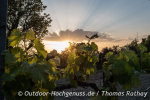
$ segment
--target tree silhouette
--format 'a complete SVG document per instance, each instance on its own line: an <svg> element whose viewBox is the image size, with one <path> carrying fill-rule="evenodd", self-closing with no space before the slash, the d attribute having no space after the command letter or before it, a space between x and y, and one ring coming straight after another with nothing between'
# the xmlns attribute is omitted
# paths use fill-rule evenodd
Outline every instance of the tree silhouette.
<svg viewBox="0 0 150 100"><path fill-rule="evenodd" d="M142 38L142 40L141 44L145 46L146 48L147 46L148 51L146 52L150 52L150 36L149 34L147 38Z"/></svg>
<svg viewBox="0 0 150 100"><path fill-rule="evenodd" d="M29 1L25 0L8 0L8 4L7 21L7 37L10 36L11 32L13 29L20 28L22 32L25 32L29 30L30 29L32 29L35 33L35 38L39 38L40 39L45 36L48 32L47 26L48 27L49 27L52 20L51 19L49 14L44 13L44 15L41 15L41 12L46 9L47 6L44 6L41 0L27 0ZM30 44L28 48L28 49L33 46ZM8 45L5 47L8 48ZM5 44L8 44L8 40L7 43ZM32 42L31 40L30 43Z"/></svg>

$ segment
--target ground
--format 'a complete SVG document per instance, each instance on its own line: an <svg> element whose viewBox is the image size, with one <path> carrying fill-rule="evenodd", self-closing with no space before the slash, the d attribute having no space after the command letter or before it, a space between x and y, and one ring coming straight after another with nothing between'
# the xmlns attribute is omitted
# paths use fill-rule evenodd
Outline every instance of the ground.
<svg viewBox="0 0 150 100"><path fill-rule="evenodd" d="M141 86L132 88L130 91L135 91L144 92L149 86L150 88L150 74L141 74L140 78L139 76L141 82ZM62 97L56 96L54 100L91 100L93 99L89 96L75 96L71 97L73 96L64 97L64 96ZM102 83L102 71L98 71L95 78L94 75L90 75L89 83L90 82L96 83L96 84L99 88ZM150 93L146 94L148 95L144 98L145 97L130 96L131 97L125 96L124 96L117 98L120 100L150 100ZM65 92L82 92L89 93L91 91L96 92L90 87L85 88L87 89L80 87L76 88L62 90ZM66 80L64 77L63 79L57 80L56 83L57 85L66 84L70 82L66 82ZM118 91L121 92L121 91L124 92L118 88ZM62 91L58 91L56 92L60 92ZM149 92L150 90L148 91Z"/></svg>

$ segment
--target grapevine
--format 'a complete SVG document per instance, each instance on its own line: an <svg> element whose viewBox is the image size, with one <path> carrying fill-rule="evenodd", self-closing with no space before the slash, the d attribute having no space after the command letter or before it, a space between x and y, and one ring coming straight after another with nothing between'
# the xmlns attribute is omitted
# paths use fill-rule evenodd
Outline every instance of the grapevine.
<svg viewBox="0 0 150 100"><path fill-rule="evenodd" d="M140 82L139 78L142 69L145 73L150 73L150 53L146 53L147 49L144 45L137 45L138 51L138 55L127 47L122 47L118 55L111 52L107 53L105 57L107 61L103 63L103 69L106 80L103 83L103 87L97 87L95 83L90 83L88 82L90 74L96 74L97 69L96 68L96 64L99 60L99 56L98 47L94 42L91 42L92 39L98 38L97 33L90 37L86 36L89 42L85 43L71 43L67 51L68 53L67 66L64 71L60 71L57 67L60 63L59 57L55 56L50 59L46 58L48 54L44 48L44 46L38 38L35 38L35 33L31 30L25 33L21 32L20 29L14 29L11 34L8 38L8 44L11 48L0 53L5 56L5 72L2 76L2 85L3 83L2 91L7 100L34 100L32 99L40 100L49 100L54 99L54 96L49 95L45 96L17 96L19 91L26 92L24 91L35 92L47 92L51 93L53 91L60 91L65 89L76 88L79 86L83 87L84 86L89 86L95 90L95 92L99 94L91 98L101 100L106 100L117 99L117 96L108 97L102 95L102 91L108 91L112 92L117 91L116 86L120 85L122 90L129 90L133 87L140 86ZM28 42L29 40L33 40L32 44L36 53L31 55L27 48ZM61 78L65 78L67 82L68 80L70 84L66 84L59 86L56 85L55 81ZM61 77L61 73L64 75Z"/></svg>

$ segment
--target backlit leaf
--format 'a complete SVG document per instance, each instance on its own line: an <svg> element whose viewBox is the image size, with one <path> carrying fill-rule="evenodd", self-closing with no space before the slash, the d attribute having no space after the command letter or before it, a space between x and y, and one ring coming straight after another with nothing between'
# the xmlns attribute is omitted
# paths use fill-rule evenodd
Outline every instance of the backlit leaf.
<svg viewBox="0 0 150 100"><path fill-rule="evenodd" d="M35 32L33 30L29 30L27 34L26 32L26 38L27 40L31 39L35 39Z"/></svg>
<svg viewBox="0 0 150 100"><path fill-rule="evenodd" d="M11 34L8 38L8 45L14 47L16 44L18 46L20 41L22 40L22 37L20 29L14 29Z"/></svg>
<svg viewBox="0 0 150 100"><path fill-rule="evenodd" d="M92 49L97 51L98 50L98 46L93 42L91 44Z"/></svg>
<svg viewBox="0 0 150 100"><path fill-rule="evenodd" d="M35 47L39 55L42 55L45 59L47 55L47 54L44 48L44 45L38 40L40 39L35 39L34 41Z"/></svg>

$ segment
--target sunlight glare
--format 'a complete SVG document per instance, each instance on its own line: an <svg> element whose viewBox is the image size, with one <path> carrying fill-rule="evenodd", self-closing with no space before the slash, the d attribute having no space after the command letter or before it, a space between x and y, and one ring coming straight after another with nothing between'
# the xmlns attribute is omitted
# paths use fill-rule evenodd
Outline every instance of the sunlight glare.
<svg viewBox="0 0 150 100"><path fill-rule="evenodd" d="M61 51L65 50L65 48L69 47L69 45L68 41L57 42L51 41L43 41L45 45L45 49L49 52L53 50L54 49L58 51L60 54L61 52Z"/></svg>

